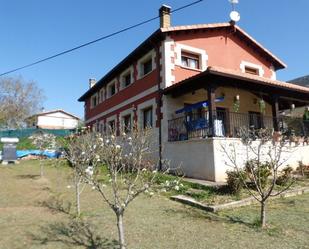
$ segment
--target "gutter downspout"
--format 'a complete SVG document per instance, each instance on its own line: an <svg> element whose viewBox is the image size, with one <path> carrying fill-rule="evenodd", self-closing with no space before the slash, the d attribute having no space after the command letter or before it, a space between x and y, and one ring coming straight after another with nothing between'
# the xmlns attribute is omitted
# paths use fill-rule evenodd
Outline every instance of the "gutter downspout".
<svg viewBox="0 0 309 249"><path fill-rule="evenodd" d="M160 71L161 73L160 60L160 47L158 44L156 47L156 55L157 73L158 94L157 107L158 112L157 114L159 125L159 166L158 170L161 171L162 169L162 118L161 114L162 100L161 78Z"/></svg>

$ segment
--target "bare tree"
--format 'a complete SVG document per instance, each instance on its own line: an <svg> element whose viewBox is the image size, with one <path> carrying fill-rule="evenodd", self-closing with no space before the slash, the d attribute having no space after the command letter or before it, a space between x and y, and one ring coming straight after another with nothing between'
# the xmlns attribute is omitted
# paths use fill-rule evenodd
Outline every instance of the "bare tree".
<svg viewBox="0 0 309 249"><path fill-rule="evenodd" d="M240 130L241 144L244 146L245 150L241 150L237 142L233 142L228 145L222 145L223 152L228 159L226 163L234 168L246 189L260 204L260 224L262 228L266 227L266 206L270 197L278 196L279 195L291 187L293 181L287 182L286 186L278 188L275 192L276 183L282 172L282 168L289 158L292 152L290 140L286 137L281 136L281 139L274 140L273 132L266 129L262 129L258 131L252 131L244 129ZM246 174L242 174L245 169ZM242 164L246 161L245 165Z"/></svg>
<svg viewBox="0 0 309 249"><path fill-rule="evenodd" d="M157 161L155 157L154 143L155 139L149 129L139 130L135 129L128 134L122 133L117 136L115 133L108 135L95 134L95 135L84 134L82 140L85 139L83 143L88 144L91 139L91 146L81 146L80 148L74 147L73 154L80 154L84 152L89 157L86 159L82 159L80 164L75 162L75 166L79 167L78 172L83 175L84 181L90 184L94 190L98 191L104 202L112 209L116 216L120 249L126 249L125 235L123 219L126 208L142 193L147 193L152 196L155 191L164 190L172 187L178 190L181 186L178 180L161 184L157 184Z"/></svg>
<svg viewBox="0 0 309 249"><path fill-rule="evenodd" d="M42 177L44 176L44 172L43 155L44 151L50 149L55 149L56 147L56 137L52 134L46 133L39 131L41 132L34 133L31 137L30 135L29 139L32 140L32 144L38 148L40 152L39 165L40 163L40 176Z"/></svg>
<svg viewBox="0 0 309 249"><path fill-rule="evenodd" d="M83 134L70 136L66 145L64 156L70 164L73 169L73 182L75 191L76 213L79 218L81 212L80 197L87 183L87 178L83 177L85 173L90 174L92 170L92 168L97 166L100 162L98 154L100 149L97 145L97 135L86 130Z"/></svg>
<svg viewBox="0 0 309 249"><path fill-rule="evenodd" d="M41 89L39 89L36 83L31 81L27 82L20 78L1 78L0 81L0 127L5 128L18 128L24 125L25 119L34 114L41 108L44 97Z"/></svg>

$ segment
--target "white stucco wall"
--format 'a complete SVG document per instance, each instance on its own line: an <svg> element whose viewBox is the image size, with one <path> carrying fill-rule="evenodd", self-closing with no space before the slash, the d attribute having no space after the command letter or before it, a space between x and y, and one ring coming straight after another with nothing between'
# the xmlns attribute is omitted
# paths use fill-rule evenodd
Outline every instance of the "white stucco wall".
<svg viewBox="0 0 309 249"><path fill-rule="evenodd" d="M186 177L190 177L200 179L205 179L211 181L216 181L214 162L213 139L200 139L198 140L190 140L174 142L170 142L164 143L163 152L163 158L170 161L170 166L173 170L174 168L180 169L181 173L184 173Z"/></svg>
<svg viewBox="0 0 309 249"><path fill-rule="evenodd" d="M248 159L255 159L256 155L249 151L249 156L247 156L247 148L242 143L240 139L234 138L215 138L213 143L214 149L214 159L216 167L215 177L217 181L225 181L226 177L225 171L233 169L232 164L230 160L225 153L223 147L229 152L228 154L233 157L234 146L235 146L236 156L236 160L238 167L243 167ZM298 166L299 160L306 164L309 164L309 146L301 144L302 145L295 145L295 143L291 143L284 147L281 154L279 163L282 163L281 169L287 166L292 166L295 170ZM262 147L263 149L261 153L262 157L261 161L262 160L269 161L270 159L268 153L270 148L274 148L270 143ZM255 146L260 143L257 142L252 144Z"/></svg>
<svg viewBox="0 0 309 249"><path fill-rule="evenodd" d="M56 113L47 114L38 116L38 119L37 124L40 128L59 129L73 129L77 127L78 125L78 120L70 116L60 112L56 112Z"/></svg>
<svg viewBox="0 0 309 249"><path fill-rule="evenodd" d="M220 182L226 181L226 171L233 169L232 165L223 149L224 146L229 151L229 155L232 155L232 149L231 145L236 147L236 153L237 163L241 168L247 160L246 148L238 138L207 138L207 139L185 140L187 141L170 142L164 143L163 152L163 158L170 160L171 168L181 168L185 176L194 178ZM298 167L298 162L301 161L306 164L309 164L309 145L296 145L292 142L291 146L287 146L284 153L282 153L281 162L284 161L282 168L288 165L294 168ZM265 149L265 153L269 150ZM266 160L269 157L265 156ZM251 157L253 160L254 156Z"/></svg>

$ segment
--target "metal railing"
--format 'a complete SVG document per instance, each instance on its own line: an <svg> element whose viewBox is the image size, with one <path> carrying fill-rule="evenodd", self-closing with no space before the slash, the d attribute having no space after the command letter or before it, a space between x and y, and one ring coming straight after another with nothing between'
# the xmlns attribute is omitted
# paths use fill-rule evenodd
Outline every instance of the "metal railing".
<svg viewBox="0 0 309 249"><path fill-rule="evenodd" d="M168 121L168 141L178 141L187 140L195 138L205 138L210 136L221 137L239 137L240 131L242 129L254 130L265 129L273 129L276 121L277 121L281 132L287 135L304 136L304 137L309 136L309 121L305 121L301 118L297 118L281 116L277 120L273 117L254 112L244 113L236 113L219 110L213 113L213 128L209 124L209 111L202 111L195 113L185 114L184 116L174 119Z"/></svg>

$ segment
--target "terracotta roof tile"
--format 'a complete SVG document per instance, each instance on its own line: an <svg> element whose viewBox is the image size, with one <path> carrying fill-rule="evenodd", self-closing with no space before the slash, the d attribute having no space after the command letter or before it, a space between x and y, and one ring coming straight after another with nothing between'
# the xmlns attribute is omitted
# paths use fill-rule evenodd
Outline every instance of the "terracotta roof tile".
<svg viewBox="0 0 309 249"><path fill-rule="evenodd" d="M215 75L242 80L258 84L262 84L266 86L271 86L293 91L301 92L309 95L309 89L308 87L300 86L295 84L284 82L285 81L272 80L268 78L258 76L229 69L227 69L219 67L211 66L212 67L208 67L206 71L202 72L199 74L186 78L164 89L164 92L167 93L177 88L182 85L186 84L195 80L198 80L210 74Z"/></svg>
<svg viewBox="0 0 309 249"><path fill-rule="evenodd" d="M233 76L238 78L249 79L256 81L262 82L271 85L286 88L300 91L304 92L309 93L309 89L308 87L300 86L295 84L284 82L285 81L272 80L268 78L258 76L240 72L234 70L222 68L220 67L208 67L207 71L211 73L222 75L223 74L233 77Z"/></svg>
<svg viewBox="0 0 309 249"><path fill-rule="evenodd" d="M229 23L215 23L213 24L200 24L190 25L174 26L163 28L161 28L161 31L163 32L180 31L185 30L200 29L211 28L215 28L228 27L232 25Z"/></svg>

